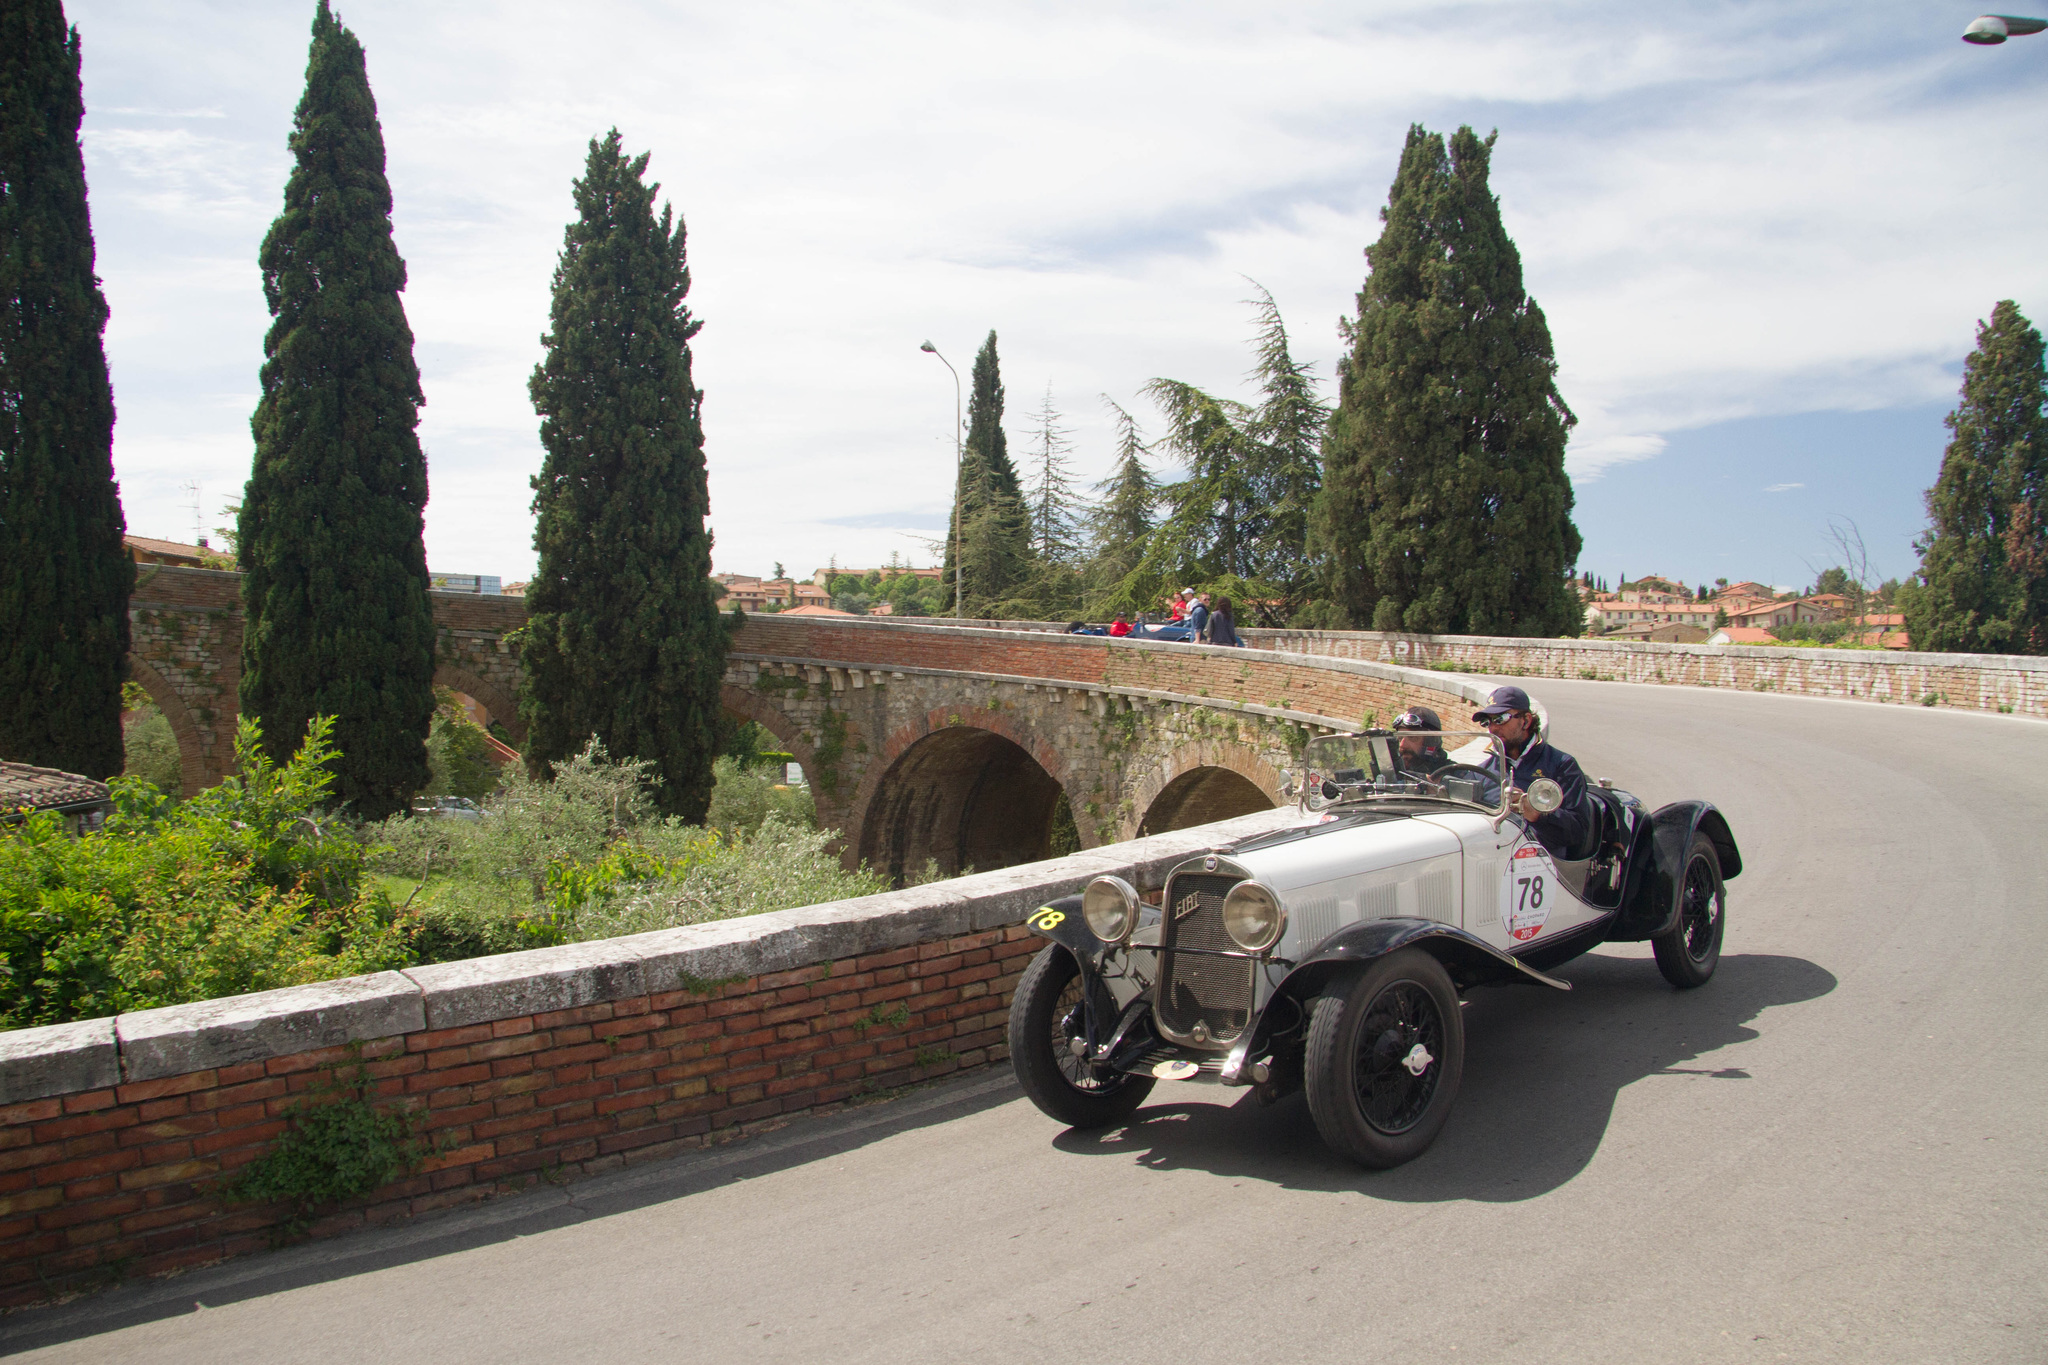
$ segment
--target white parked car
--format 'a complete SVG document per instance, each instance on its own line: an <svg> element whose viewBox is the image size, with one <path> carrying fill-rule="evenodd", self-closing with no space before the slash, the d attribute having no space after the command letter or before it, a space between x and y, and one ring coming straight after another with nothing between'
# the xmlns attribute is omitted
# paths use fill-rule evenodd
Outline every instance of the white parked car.
<svg viewBox="0 0 2048 1365"><path fill-rule="evenodd" d="M1650 812L1630 794L1590 783L1583 845L1551 854L1513 813L1498 774L1510 771L1498 740L1481 733L1441 732L1433 765L1403 755L1400 741L1416 732L1371 731L1310 741L1299 786L1301 824L1193 857L1173 868L1155 905L1118 877L1097 878L1084 892L1040 908L1026 923L1049 942L1019 982L1008 1024L1013 1066L1027 1094L1050 1116L1076 1127L1103 1127L1124 1120L1162 1079L1255 1087L1270 1101L1299 1086L1328 1145L1368 1167L1392 1167L1423 1153L1444 1125L1458 1091L1465 1049L1459 996L1482 985L1518 984L1569 990L1548 971L1605 941L1650 941L1665 978L1681 989L1703 985L1715 972L1725 923L1725 880L1740 873L1740 854L1724 817L1705 801L1681 801ZM1527 794L1538 809L1554 809L1563 792L1543 778Z"/></svg>
<svg viewBox="0 0 2048 1365"><path fill-rule="evenodd" d="M473 821L482 820L489 812L472 800L456 796L416 798L410 807L415 817L440 818Z"/></svg>

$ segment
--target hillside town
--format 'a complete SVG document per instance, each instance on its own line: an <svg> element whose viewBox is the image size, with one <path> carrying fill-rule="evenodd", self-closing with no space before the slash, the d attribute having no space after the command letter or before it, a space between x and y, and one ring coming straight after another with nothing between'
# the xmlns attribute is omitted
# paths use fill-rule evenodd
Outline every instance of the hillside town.
<svg viewBox="0 0 2048 1365"><path fill-rule="evenodd" d="M1820 590L1824 583L1805 593L1748 580L1731 584L1721 579L1709 590L1694 590L1666 577L1653 574L1622 583L1618 591L1607 591L1582 582L1580 590L1586 604L1586 636L1609 639L1726 645L1835 644L1902 650L1909 648L1903 613L1885 609L1888 596L1882 589L1848 593Z"/></svg>

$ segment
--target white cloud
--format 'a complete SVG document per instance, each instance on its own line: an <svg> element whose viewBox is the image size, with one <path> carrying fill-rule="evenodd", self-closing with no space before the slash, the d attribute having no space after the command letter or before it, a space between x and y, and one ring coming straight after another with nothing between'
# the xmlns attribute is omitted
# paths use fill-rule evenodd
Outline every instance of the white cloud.
<svg viewBox="0 0 2048 1365"><path fill-rule="evenodd" d="M1248 365L1247 274L1274 290L1303 355L1328 376L1407 125L1500 127L1493 182L1556 340L1564 396L1581 417L1568 462L1580 481L1661 454L1667 433L1743 415L1898 405L1950 393L1975 320L1999 297L2042 300L2048 267L2033 249L2048 190L2007 158L1965 154L2016 109L2039 106L2043 77L1955 41L1954 24L1905 2L1861 7L1852 33L1831 4L1752 6L1313 4L1280 12L1211 4L642 6L352 0L344 17L365 43L380 105L427 396L422 429L433 462L429 557L444 571L529 573L526 477L540 461L525 379L539 357L550 273L587 139L616 123L688 217L720 567L867 561L922 551L907 518L945 511L952 459L952 380L916 344L929 336L963 372L990 326L1000 330L1014 441L1048 380L1076 430L1090 478L1110 459L1103 391L1126 403L1155 374L1232 390ZM301 86L310 6L228 5L170 11L135 0L73 0L85 43L89 159L121 419L117 457L132 498L205 469L210 486L247 468L247 409L267 323L253 259L289 168L284 139Z"/></svg>
<svg viewBox="0 0 2048 1365"><path fill-rule="evenodd" d="M1779 493L1793 490L1802 489L1806 486L1803 482L1786 482L1766 486L1762 491L1766 493Z"/></svg>

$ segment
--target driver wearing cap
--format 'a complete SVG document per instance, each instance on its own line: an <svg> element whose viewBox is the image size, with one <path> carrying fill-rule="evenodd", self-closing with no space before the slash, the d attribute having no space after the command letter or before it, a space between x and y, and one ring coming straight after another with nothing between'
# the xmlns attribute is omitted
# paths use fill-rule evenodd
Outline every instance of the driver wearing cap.
<svg viewBox="0 0 2048 1365"><path fill-rule="evenodd" d="M1585 777L1574 757L1545 743L1540 734L1541 724L1524 689L1505 685L1492 691L1488 704L1474 713L1473 720L1485 726L1503 745L1513 769L1509 775L1508 808L1521 817L1546 850L1558 858L1583 841L1588 826ZM1546 777L1556 782L1564 793L1561 805L1554 812L1539 812L1527 802L1526 790L1535 780ZM1497 774L1500 770L1498 754L1490 755L1485 766Z"/></svg>

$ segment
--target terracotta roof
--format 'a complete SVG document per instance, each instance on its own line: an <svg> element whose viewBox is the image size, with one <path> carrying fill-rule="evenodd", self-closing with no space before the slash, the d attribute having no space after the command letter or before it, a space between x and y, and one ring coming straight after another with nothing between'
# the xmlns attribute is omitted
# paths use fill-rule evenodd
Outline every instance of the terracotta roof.
<svg viewBox="0 0 2048 1365"><path fill-rule="evenodd" d="M783 616L851 616L851 613L825 606L812 605L808 604L786 609L779 614Z"/></svg>
<svg viewBox="0 0 2048 1365"><path fill-rule="evenodd" d="M1722 628L1709 637L1709 642L1715 642L1733 644L1773 644L1779 642L1768 630L1752 627L1730 626Z"/></svg>
<svg viewBox="0 0 2048 1365"><path fill-rule="evenodd" d="M106 784L78 774L20 763L0 761L0 808L10 812L26 807L37 809L57 809L102 803L109 800L109 790Z"/></svg>

